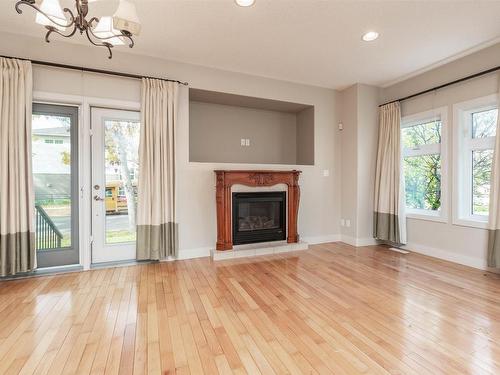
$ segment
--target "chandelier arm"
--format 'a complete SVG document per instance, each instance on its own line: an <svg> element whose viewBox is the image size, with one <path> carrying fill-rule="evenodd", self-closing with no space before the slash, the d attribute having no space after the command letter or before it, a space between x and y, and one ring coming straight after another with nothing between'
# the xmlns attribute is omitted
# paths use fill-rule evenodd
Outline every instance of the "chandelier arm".
<svg viewBox="0 0 500 375"><path fill-rule="evenodd" d="M129 48L133 48L134 44L134 40L132 38L131 34L125 31L121 31L121 33L119 34L115 34L111 36L103 37L97 36L93 31L91 27L88 27L88 31L94 39L96 39L100 41L106 41L111 40L115 38L127 38L129 41ZM93 19L89 21L89 26L91 22Z"/></svg>
<svg viewBox="0 0 500 375"><path fill-rule="evenodd" d="M70 22L71 21L69 25L70 26L74 23L75 23L76 18L75 17L72 11L68 8L64 8L63 10L64 12L69 14L70 18Z"/></svg>
<svg viewBox="0 0 500 375"><path fill-rule="evenodd" d="M25 5L30 7L40 13L53 23L58 26L66 28L67 27L71 27L75 21L75 19L73 13L67 8L64 9L64 12L66 12L70 14L71 19L69 23L68 24L64 24L60 23L44 12L40 9L38 7L35 3L35 0L21 0L16 3L15 8L18 13L18 14L22 14L22 10L20 7L21 5Z"/></svg>
<svg viewBox="0 0 500 375"><path fill-rule="evenodd" d="M93 27L93 22L97 22L97 23L99 22L99 18L97 17L92 17L87 23L88 27L91 28Z"/></svg>
<svg viewBox="0 0 500 375"><path fill-rule="evenodd" d="M45 37L45 41L48 43L50 43L50 35L53 33L55 33L66 38L72 37L76 32L77 31L77 27L76 24L74 24L73 29L69 34L65 34L61 32L54 27L52 26L46 26L46 27L48 31Z"/></svg>
<svg viewBox="0 0 500 375"><path fill-rule="evenodd" d="M130 41L129 44L129 48L133 48L135 44L134 39L133 41L132 35L131 33L123 30L121 30L121 36L126 38Z"/></svg>
<svg viewBox="0 0 500 375"><path fill-rule="evenodd" d="M95 46L102 47L106 47L108 50L109 54L108 58L111 59L112 59L112 50L113 46L111 43L105 42L101 42L103 43L96 42L91 38L95 37L90 28L86 28L85 31L85 32L90 43ZM97 38L95 39L99 39L101 38Z"/></svg>

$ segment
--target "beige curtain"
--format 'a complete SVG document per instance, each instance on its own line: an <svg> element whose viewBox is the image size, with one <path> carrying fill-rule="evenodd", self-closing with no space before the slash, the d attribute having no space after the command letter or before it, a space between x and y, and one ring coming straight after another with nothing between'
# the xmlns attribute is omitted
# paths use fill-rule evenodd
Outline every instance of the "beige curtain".
<svg viewBox="0 0 500 375"><path fill-rule="evenodd" d="M489 235L488 242L487 265L492 268L500 268L500 75L499 73L498 78L499 94L498 92L499 110L499 114L497 120L496 136L492 170L490 194L489 215L489 224L488 228Z"/></svg>
<svg viewBox="0 0 500 375"><path fill-rule="evenodd" d="M375 181L374 214L374 238L396 244L406 244L406 226L404 210L404 180L401 176L401 148L400 127L401 119L400 104L396 102L382 106L379 111L379 131Z"/></svg>
<svg viewBox="0 0 500 375"><path fill-rule="evenodd" d="M141 129L139 151L139 172L137 226L137 260L157 260L177 255L178 241L177 234L178 226L175 220L175 129L177 118L178 83L144 78L142 82L142 92Z"/></svg>
<svg viewBox="0 0 500 375"><path fill-rule="evenodd" d="M12 275L33 270L36 264L36 253L34 237L34 195L32 178L31 157L32 80L31 62L12 59L0 58L0 276Z"/></svg>

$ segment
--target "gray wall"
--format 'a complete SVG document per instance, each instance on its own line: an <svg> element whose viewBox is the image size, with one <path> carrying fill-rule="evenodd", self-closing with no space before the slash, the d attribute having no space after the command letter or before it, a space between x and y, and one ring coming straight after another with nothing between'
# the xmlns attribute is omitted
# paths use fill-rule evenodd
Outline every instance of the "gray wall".
<svg viewBox="0 0 500 375"><path fill-rule="evenodd" d="M376 162L376 158L378 139L378 108L379 88L367 85L358 85L358 121L357 140L358 138L357 161L358 168L357 175L358 180L357 203L357 238L360 239L360 243L368 243L371 239L373 235L373 215L374 185Z"/></svg>
<svg viewBox="0 0 500 375"><path fill-rule="evenodd" d="M296 148L297 149L296 154L297 164L302 165L314 165L314 107L303 110L297 114Z"/></svg>
<svg viewBox="0 0 500 375"><path fill-rule="evenodd" d="M357 140L358 128L357 124L358 118L358 106L357 108L358 94L357 85L354 85L341 92L340 108L341 117L340 119L343 125L343 130L339 131L341 138L341 153L342 157L341 174L341 218L350 221L350 227L345 226L341 229L343 237L356 238L357 200L358 181L357 180L357 165L358 161L357 150L358 149Z"/></svg>
<svg viewBox="0 0 500 375"><path fill-rule="evenodd" d="M343 240L351 244L358 245L368 244L372 242L372 229L374 181L378 132L378 123L377 119L379 88L367 85L356 84L340 92L340 111L343 128L341 132L341 151L342 155L341 180L341 218L350 221L350 226L345 225L341 230Z"/></svg>
<svg viewBox="0 0 500 375"><path fill-rule="evenodd" d="M296 114L274 111L191 101L189 111L190 137L189 146L190 161L199 162L273 164L297 164L296 146L297 118ZM250 147L241 146L241 138L250 139Z"/></svg>

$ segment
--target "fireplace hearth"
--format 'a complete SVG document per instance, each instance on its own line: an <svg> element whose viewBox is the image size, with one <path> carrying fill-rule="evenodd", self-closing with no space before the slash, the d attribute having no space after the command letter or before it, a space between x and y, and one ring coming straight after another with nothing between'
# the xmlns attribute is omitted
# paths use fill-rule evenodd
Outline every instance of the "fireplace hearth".
<svg viewBox="0 0 500 375"><path fill-rule="evenodd" d="M232 233L234 245L262 242L286 240L286 192L247 192L245 193L233 193L232 196L233 229Z"/></svg>

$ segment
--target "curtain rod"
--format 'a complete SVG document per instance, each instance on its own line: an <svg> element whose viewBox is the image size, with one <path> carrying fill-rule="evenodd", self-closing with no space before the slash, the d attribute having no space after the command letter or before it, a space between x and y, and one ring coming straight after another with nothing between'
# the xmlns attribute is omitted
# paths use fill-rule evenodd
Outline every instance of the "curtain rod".
<svg viewBox="0 0 500 375"><path fill-rule="evenodd" d="M73 65L63 64L57 63L38 60L33 60L22 58L0 55L0 57L14 59L29 61L33 64L66 69L82 71L87 72L117 76L135 79L140 79L145 78L154 79L171 82L175 82L188 87L188 82L185 82L177 80L147 76L138 75L129 73L117 72L107 70L91 68L81 67Z"/></svg>
<svg viewBox="0 0 500 375"><path fill-rule="evenodd" d="M389 104L403 101L425 94L434 91L459 83L491 73L496 72L494 71L500 70L500 66L495 66L497 67L492 68L470 75L450 82L428 89L410 95L405 97L390 101L386 103L379 105L379 107Z"/></svg>

